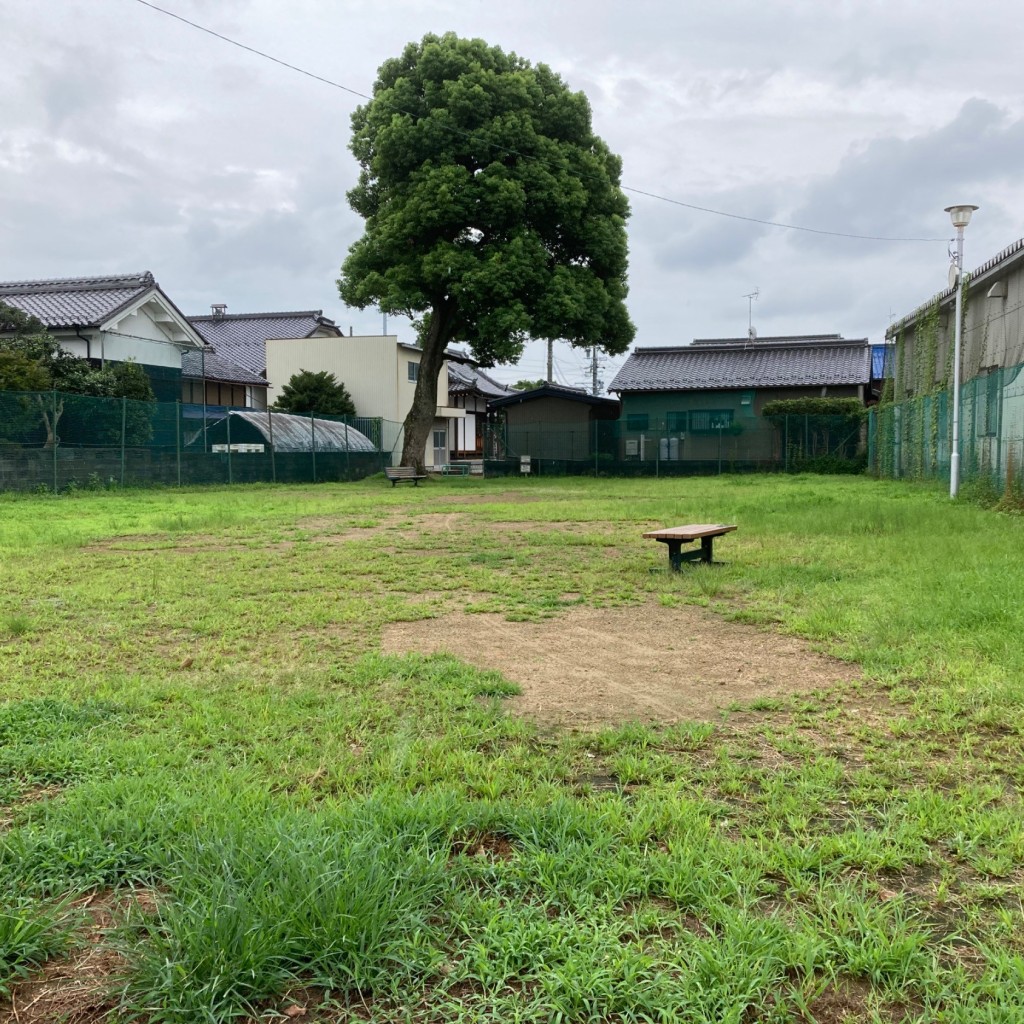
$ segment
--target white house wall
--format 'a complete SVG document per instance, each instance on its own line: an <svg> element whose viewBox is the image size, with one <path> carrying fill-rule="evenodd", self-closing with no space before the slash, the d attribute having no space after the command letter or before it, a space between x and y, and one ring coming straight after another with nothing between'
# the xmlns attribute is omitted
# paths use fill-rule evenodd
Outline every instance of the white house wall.
<svg viewBox="0 0 1024 1024"><path fill-rule="evenodd" d="M301 371L332 373L348 390L359 416L378 417L398 423L403 422L411 406L416 385L408 376L408 363L420 364L421 352L401 344L395 336L342 336L299 339L269 339L266 343L267 376L270 384L268 398L273 403L292 376ZM449 448L454 440L448 416L462 416L462 410L443 408L444 419L435 420L434 429L447 429ZM438 400L443 407L448 401L448 366L444 362L438 378ZM430 466L434 463L432 430L424 454L424 464Z"/></svg>

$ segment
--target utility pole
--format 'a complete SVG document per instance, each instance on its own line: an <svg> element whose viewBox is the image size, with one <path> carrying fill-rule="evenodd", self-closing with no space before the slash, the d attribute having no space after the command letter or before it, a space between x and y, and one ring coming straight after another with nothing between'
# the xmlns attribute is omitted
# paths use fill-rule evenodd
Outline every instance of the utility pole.
<svg viewBox="0 0 1024 1024"><path fill-rule="evenodd" d="M547 344L547 368L546 379L548 384L553 383L553 340L548 339Z"/></svg>
<svg viewBox="0 0 1024 1024"><path fill-rule="evenodd" d="M592 349L592 395L597 396L600 389L598 375L598 348L595 344Z"/></svg>

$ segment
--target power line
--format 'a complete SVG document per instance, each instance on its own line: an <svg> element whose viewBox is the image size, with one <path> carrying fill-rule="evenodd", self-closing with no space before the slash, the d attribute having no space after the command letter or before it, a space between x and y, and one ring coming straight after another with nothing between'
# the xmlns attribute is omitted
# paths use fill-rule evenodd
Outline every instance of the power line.
<svg viewBox="0 0 1024 1024"><path fill-rule="evenodd" d="M819 235L859 240L886 242L948 242L948 238L928 237L905 237L868 235L809 227L733 213L679 200L657 193L626 185L620 184L622 191L698 212L764 226ZM310 71L225 35L146 0L135 0L140 4L224 42L316 81L368 101L373 100L372 96ZM535 160L539 158L493 143L480 140L472 132L449 125L441 125L444 130L473 140L497 151L526 160ZM415 117L411 111L394 108L400 113ZM579 177L594 177L582 173Z"/></svg>

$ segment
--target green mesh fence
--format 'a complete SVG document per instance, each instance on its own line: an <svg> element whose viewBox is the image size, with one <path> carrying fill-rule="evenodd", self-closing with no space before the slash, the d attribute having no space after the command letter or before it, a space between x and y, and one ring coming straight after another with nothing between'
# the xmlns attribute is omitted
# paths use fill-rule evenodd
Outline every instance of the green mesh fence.
<svg viewBox="0 0 1024 1024"><path fill-rule="evenodd" d="M58 392L0 392L0 490L63 490L79 488L267 482L315 482L359 479L390 465L401 438L401 424L379 418L296 415L272 412L67 394Z"/></svg>
<svg viewBox="0 0 1024 1024"><path fill-rule="evenodd" d="M1024 382L1021 378L1024 365L994 370L963 383L961 390L960 430L960 473L962 482L977 482L983 486L1004 489L1020 488L1024 448ZM952 436L952 403L950 391L941 391L893 404L885 404L871 411L868 433L868 461L870 470L881 478L940 479L949 477Z"/></svg>
<svg viewBox="0 0 1024 1024"><path fill-rule="evenodd" d="M545 475L590 474L624 476L664 476L766 471L860 472L866 465L866 423L859 417L811 415L753 417L743 423L718 421L712 416L691 412L663 417L633 415L621 420L574 424L497 422L488 424L485 433L485 470L488 475L521 474L528 464L530 473Z"/></svg>

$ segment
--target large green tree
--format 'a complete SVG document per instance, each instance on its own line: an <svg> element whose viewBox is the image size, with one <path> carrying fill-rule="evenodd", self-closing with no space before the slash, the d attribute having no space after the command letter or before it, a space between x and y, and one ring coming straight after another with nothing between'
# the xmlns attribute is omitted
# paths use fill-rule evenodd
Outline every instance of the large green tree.
<svg viewBox="0 0 1024 1024"><path fill-rule="evenodd" d="M354 111L351 148L361 168L358 184L347 194L351 206L366 219L365 234L353 244L342 267L339 290L346 304L410 316L416 324L423 353L413 403L405 422L402 465L420 465L435 413L438 379L448 341L467 342L482 366L517 360L527 339L564 339L576 346L598 345L610 354L625 351L635 334L625 306L628 203L619 186L621 163L592 131L590 106L584 94L571 91L555 72L485 43L448 34L427 36L381 66L371 101Z"/></svg>
<svg viewBox="0 0 1024 1024"><path fill-rule="evenodd" d="M353 401L345 385L337 380L335 375L327 371L314 372L301 369L283 386L273 408L290 413L318 413L328 415L354 416L356 412Z"/></svg>

